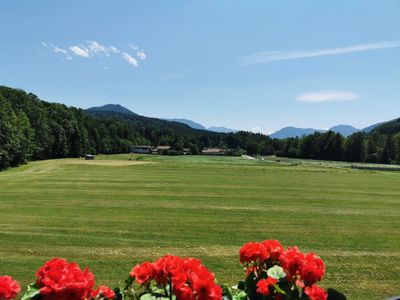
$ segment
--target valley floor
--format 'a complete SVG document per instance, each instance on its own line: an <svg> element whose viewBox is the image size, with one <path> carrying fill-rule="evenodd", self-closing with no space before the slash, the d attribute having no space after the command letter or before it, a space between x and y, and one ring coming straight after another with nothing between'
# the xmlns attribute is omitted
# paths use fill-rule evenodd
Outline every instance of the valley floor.
<svg viewBox="0 0 400 300"><path fill-rule="evenodd" d="M0 173L0 274L12 275L24 284L34 281L35 270L51 257L62 257L76 261L83 266L87 266L95 273L97 282L113 286L122 284L134 264L168 253L201 258L205 264L214 271L219 281L234 284L244 274L238 258L239 247L249 240L278 239L286 246L297 245L304 251L314 251L324 259L328 271L321 285L335 288L346 293L349 299L383 299L400 293L398 281L400 270L400 172L359 170L353 170L340 163L283 160L277 163L276 159L252 160L236 157L110 155L97 157L94 161L71 159L39 161Z"/></svg>

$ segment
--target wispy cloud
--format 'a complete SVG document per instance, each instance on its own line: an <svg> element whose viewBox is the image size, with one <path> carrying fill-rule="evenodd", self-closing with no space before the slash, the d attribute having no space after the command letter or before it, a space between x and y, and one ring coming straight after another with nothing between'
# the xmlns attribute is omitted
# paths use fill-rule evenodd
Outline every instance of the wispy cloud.
<svg viewBox="0 0 400 300"><path fill-rule="evenodd" d="M90 56L88 49L81 46L81 47L76 45L69 47L69 48L75 55L87 58Z"/></svg>
<svg viewBox="0 0 400 300"><path fill-rule="evenodd" d="M278 61L299 59L306 58L324 56L330 56L337 55L360 52L383 49L394 48L400 48L400 41L386 41L388 42L372 43L355 45L346 47L326 49L315 50L289 51L273 51L261 52L248 55L241 58L240 63L241 66L247 66Z"/></svg>
<svg viewBox="0 0 400 300"><path fill-rule="evenodd" d="M138 66L138 64L137 60L127 53L125 52L123 52L122 55L123 59L127 61L130 64L136 67Z"/></svg>
<svg viewBox="0 0 400 300"><path fill-rule="evenodd" d="M100 43L96 41L87 41L86 43L73 45L70 46L66 49L56 46L47 44L46 42L41 42L42 47L48 47L52 48L55 53L59 53L63 54L65 60L72 60L75 55L82 58L98 58L109 57L113 55L119 57L125 61L129 64L135 67L139 66L138 59L143 60L147 58L145 51L137 46L130 44L124 48L128 48L136 52L133 54L127 53L130 51L120 49L115 46L105 46Z"/></svg>
<svg viewBox="0 0 400 300"><path fill-rule="evenodd" d="M114 46L110 46L109 49L111 53L116 54L120 54L120 50L118 49Z"/></svg>
<svg viewBox="0 0 400 300"><path fill-rule="evenodd" d="M138 51L136 54L141 60L145 60L146 59L146 55L144 51L140 50L142 51Z"/></svg>
<svg viewBox="0 0 400 300"><path fill-rule="evenodd" d="M88 41L89 45L88 44L89 51L90 53L100 55L100 56L108 53L109 51L109 49L95 41Z"/></svg>
<svg viewBox="0 0 400 300"><path fill-rule="evenodd" d="M355 92L349 91L330 90L332 91L324 91L312 92L300 94L296 96L296 99L303 102L309 102L311 103L320 102L345 101L352 101L357 99L361 97L361 95Z"/></svg>
<svg viewBox="0 0 400 300"><path fill-rule="evenodd" d="M55 46L54 45L53 49L55 53L61 53L67 55L68 53L66 50Z"/></svg>

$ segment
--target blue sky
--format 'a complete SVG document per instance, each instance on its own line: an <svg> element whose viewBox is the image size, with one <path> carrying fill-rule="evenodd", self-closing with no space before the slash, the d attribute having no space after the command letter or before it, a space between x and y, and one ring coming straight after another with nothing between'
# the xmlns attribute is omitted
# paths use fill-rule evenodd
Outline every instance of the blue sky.
<svg viewBox="0 0 400 300"><path fill-rule="evenodd" d="M17 1L5 0L0 2L0 84L19 88L35 93L42 99L85 108L110 103L118 103L142 115L167 118L188 118L208 126L216 125L268 133L285 126L327 128L339 124L348 124L361 128L373 123L400 117L400 1L281 1L160 1L105 1L97 0L75 1Z"/></svg>

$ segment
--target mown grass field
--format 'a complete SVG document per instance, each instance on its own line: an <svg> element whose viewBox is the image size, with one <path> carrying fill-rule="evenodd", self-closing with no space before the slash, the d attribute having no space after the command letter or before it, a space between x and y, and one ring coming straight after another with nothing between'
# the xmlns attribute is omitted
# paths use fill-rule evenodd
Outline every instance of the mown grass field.
<svg viewBox="0 0 400 300"><path fill-rule="evenodd" d="M241 245L249 240L278 239L285 245L298 245L303 251L315 251L324 259L328 272L322 283L323 287L333 287L346 293L349 299L383 299L400 293L400 172L370 171L352 170L339 163L301 162L282 161L277 164L274 159L252 161L237 157L196 157L134 156L130 162L127 155L97 156L95 161L68 159L36 162L0 173L0 274L10 274L25 284L34 280L35 269L52 257L61 257L77 261L83 266L87 266L95 273L98 283L114 285L121 284L134 264L147 259L153 259L167 253L201 258L206 265L214 271L220 282L235 284L244 272L238 261L238 251Z"/></svg>

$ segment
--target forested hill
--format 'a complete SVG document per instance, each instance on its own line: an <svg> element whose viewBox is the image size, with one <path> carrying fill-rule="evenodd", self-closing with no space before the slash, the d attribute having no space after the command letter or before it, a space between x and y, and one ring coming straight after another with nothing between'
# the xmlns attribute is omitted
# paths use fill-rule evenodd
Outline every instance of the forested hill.
<svg viewBox="0 0 400 300"><path fill-rule="evenodd" d="M396 119L388 122L386 122L374 128L373 131L381 134L392 135L396 134L400 132L400 118Z"/></svg>
<svg viewBox="0 0 400 300"><path fill-rule="evenodd" d="M243 132L232 135L192 129L184 124L139 116L135 114L100 112L94 112L86 113L84 110L55 103L50 103L40 100L36 95L8 87L0 86L0 170L32 160L82 156L86 153L124 153L129 152L133 145L141 144L160 145L171 145L177 152L184 147L191 149L194 154L204 147L218 147L245 148L249 143L258 144L267 136Z"/></svg>
<svg viewBox="0 0 400 300"><path fill-rule="evenodd" d="M115 112L128 114L133 115L138 115L128 109L118 104L108 104L100 107L94 107L84 110L87 112Z"/></svg>
<svg viewBox="0 0 400 300"><path fill-rule="evenodd" d="M134 145L172 145L170 154L180 154L184 148L188 148L192 154L196 154L205 147L215 147L232 149L231 153L239 154L246 152L250 155L272 155L298 158L332 160L343 160L353 162L392 163L400 163L400 118L377 127L369 133L357 132L347 137L331 131L324 133L317 132L300 138L272 139L266 135L240 131L233 133L220 133L195 129L181 123L140 116L134 113L102 111L85 112L84 110L55 103L50 103L40 100L36 95L17 89L0 86L0 170L32 160L83 156L86 152L95 154L128 153Z"/></svg>

